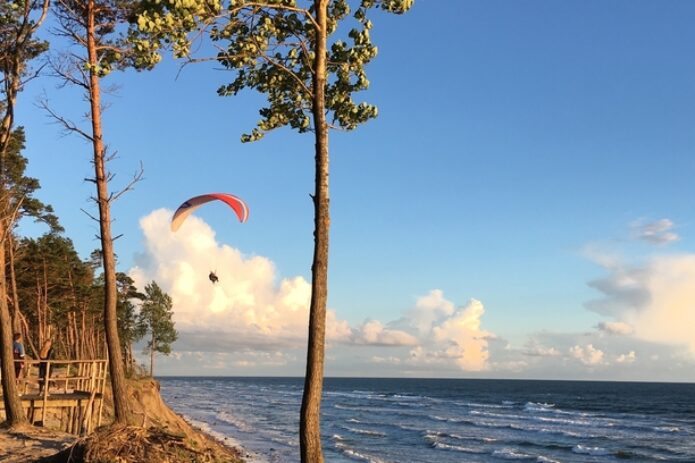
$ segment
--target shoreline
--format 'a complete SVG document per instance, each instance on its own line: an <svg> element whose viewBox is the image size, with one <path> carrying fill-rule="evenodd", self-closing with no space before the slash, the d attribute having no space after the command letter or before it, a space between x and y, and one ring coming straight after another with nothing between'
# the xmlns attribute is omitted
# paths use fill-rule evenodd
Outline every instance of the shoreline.
<svg viewBox="0 0 695 463"><path fill-rule="evenodd" d="M227 448L238 452L245 463L269 463L269 460L259 453L252 451L245 447L241 441L233 437L227 436L219 432L212 429L211 425L205 422L193 419L188 416L174 411L178 415L196 431L219 444ZM173 410L173 409L167 402L167 406Z"/></svg>

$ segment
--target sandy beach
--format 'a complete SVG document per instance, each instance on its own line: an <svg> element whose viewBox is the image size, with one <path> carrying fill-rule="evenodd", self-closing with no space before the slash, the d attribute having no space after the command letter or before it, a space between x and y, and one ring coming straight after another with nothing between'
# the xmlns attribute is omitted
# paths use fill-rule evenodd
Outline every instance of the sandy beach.
<svg viewBox="0 0 695 463"><path fill-rule="evenodd" d="M78 437L57 431L27 426L24 430L12 431L5 429L0 429L0 462L5 463L16 463L33 461L41 457L52 455L72 444Z"/></svg>

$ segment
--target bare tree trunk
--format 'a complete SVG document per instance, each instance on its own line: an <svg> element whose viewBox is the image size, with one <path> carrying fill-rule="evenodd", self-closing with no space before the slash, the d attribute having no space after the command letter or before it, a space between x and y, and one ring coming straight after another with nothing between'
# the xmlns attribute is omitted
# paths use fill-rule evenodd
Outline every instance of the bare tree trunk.
<svg viewBox="0 0 695 463"><path fill-rule="evenodd" d="M23 334L24 340L30 347L32 351L34 358L38 358L38 350L34 344L32 340L31 332L27 321L25 316L20 312L18 313L21 323L22 329L20 330Z"/></svg>
<svg viewBox="0 0 695 463"><path fill-rule="evenodd" d="M39 341L39 345L41 344L43 324L42 317L42 299L40 282L37 275L36 280L36 300L37 322L37 334Z"/></svg>
<svg viewBox="0 0 695 463"><path fill-rule="evenodd" d="M103 141L99 77L97 73L98 60L96 47L95 12L95 0L88 0L86 33L89 69L89 84L93 146L93 160L95 171L95 180L97 188L97 200L99 211L100 235L105 284L104 293L104 321L109 360L110 373L114 404L115 422L119 424L128 423L130 415L126 392L126 384L117 325L117 292L114 249L111 231L110 204L110 197L108 191L108 180L105 164L105 149Z"/></svg>
<svg viewBox="0 0 695 463"><path fill-rule="evenodd" d="M5 113L0 124L0 156L3 161L2 167L4 170L4 157L7 152L12 134L12 130L14 123L14 110L16 102L16 98L20 88L21 69L17 59L14 59L10 68L5 73L5 77L3 82L5 87L4 91L6 96L5 107Z"/></svg>
<svg viewBox="0 0 695 463"><path fill-rule="evenodd" d="M7 301L7 294L5 240L10 233L12 223L7 184L0 184L0 199L2 206L0 213L0 369L2 375L3 400L5 405L6 420L11 427L27 422L18 394L14 371L12 322ZM27 45L32 35L43 22L46 16L50 0L44 0L41 16L35 21L30 20L31 8L31 2L24 2L24 17L13 44L14 54L6 58L3 71L3 81L5 98L4 105L4 114L0 123L0 176L6 172L5 159L11 138L14 121L14 112L17 95L21 88L21 80L26 64L24 60Z"/></svg>
<svg viewBox="0 0 695 463"><path fill-rule="evenodd" d="M21 329L21 320L19 299L17 289L15 265L14 250L14 241L13 234L9 232L7 239L7 253L9 259L8 266L10 273L10 282L12 294L11 300L12 302L12 323L13 329L18 333Z"/></svg>
<svg viewBox="0 0 695 463"><path fill-rule="evenodd" d="M15 378L13 351L13 333L7 299L3 296L7 294L5 265L3 264L0 268L0 303L0 370L2 374L2 387L6 418L7 423L11 426L19 425L27 422L18 393L17 384ZM7 221L0 218L0 238L7 232ZM3 243L0 243L0 264L5 262L5 247Z"/></svg>
<svg viewBox="0 0 695 463"><path fill-rule="evenodd" d="M150 377L154 378L153 377L154 359L155 352L154 348L155 338L154 332L153 331L151 339L150 352Z"/></svg>
<svg viewBox="0 0 695 463"><path fill-rule="evenodd" d="M315 193L313 198L315 211L314 254L312 268L312 294L310 308L306 373L300 417L300 451L302 463L323 463L320 430L320 408L323 384L326 310L327 298L327 278L330 218L329 203L329 175L328 130L325 113L327 10L328 0L316 0L314 4L317 25L314 48L315 53L313 85L313 116L315 128Z"/></svg>

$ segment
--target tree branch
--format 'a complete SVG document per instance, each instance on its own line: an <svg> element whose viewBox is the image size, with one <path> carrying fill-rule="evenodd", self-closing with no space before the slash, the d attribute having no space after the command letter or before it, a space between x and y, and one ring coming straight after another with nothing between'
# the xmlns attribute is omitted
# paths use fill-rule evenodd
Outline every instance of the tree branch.
<svg viewBox="0 0 695 463"><path fill-rule="evenodd" d="M134 186L141 181L144 177L144 168L142 162L140 162L140 166L139 170L134 173L132 178L130 182L124 187L119 191L112 194L110 201L115 201L119 199L123 194L134 189Z"/></svg>
<svg viewBox="0 0 695 463"><path fill-rule="evenodd" d="M93 137L83 130L79 128L76 124L69 120L63 117L58 114L50 107L45 99L39 101L39 106L45 110L54 121L56 123L62 126L66 132L73 132L78 134L92 143L94 141Z"/></svg>

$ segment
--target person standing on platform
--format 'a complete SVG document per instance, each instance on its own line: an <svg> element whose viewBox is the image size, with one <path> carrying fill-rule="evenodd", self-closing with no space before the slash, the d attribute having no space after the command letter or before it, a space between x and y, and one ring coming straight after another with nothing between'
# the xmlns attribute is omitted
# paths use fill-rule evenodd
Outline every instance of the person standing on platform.
<svg viewBox="0 0 695 463"><path fill-rule="evenodd" d="M25 354L25 350L24 346L22 342L22 337L20 333L15 333L13 339L13 354L15 371L16 379L19 381L22 371L24 367Z"/></svg>

